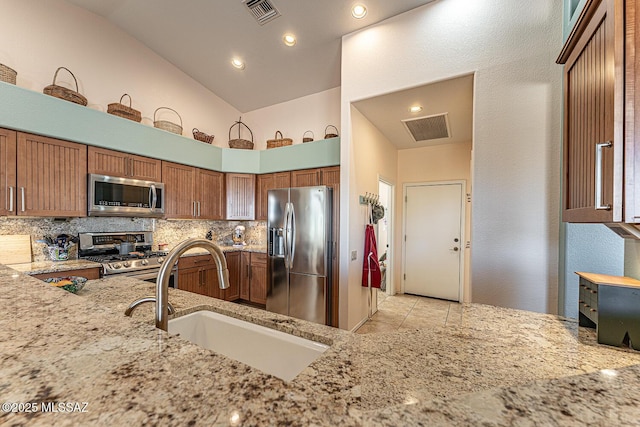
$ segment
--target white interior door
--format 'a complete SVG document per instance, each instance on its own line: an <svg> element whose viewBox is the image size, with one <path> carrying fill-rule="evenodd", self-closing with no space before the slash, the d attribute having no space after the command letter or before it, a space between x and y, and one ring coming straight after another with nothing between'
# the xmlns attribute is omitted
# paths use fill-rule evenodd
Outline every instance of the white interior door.
<svg viewBox="0 0 640 427"><path fill-rule="evenodd" d="M444 183L411 185L405 186L405 251L404 292L419 295L450 300L459 301L462 277L462 249L463 183Z"/></svg>

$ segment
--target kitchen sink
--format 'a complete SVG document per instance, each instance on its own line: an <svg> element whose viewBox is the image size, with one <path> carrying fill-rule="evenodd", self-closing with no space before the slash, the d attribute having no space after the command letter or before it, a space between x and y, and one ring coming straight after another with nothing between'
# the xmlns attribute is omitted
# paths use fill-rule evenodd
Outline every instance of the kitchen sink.
<svg viewBox="0 0 640 427"><path fill-rule="evenodd" d="M286 381L291 381L303 370L324 353L330 346L241 320L210 311L202 310L173 319L168 321L168 332L173 335L177 335L197 345L228 357Z"/></svg>

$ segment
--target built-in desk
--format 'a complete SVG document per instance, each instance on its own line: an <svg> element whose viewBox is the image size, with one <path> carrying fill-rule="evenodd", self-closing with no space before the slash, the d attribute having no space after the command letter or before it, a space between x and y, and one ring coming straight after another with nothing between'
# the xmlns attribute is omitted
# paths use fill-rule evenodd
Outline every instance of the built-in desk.
<svg viewBox="0 0 640 427"><path fill-rule="evenodd" d="M579 287L579 326L595 327L597 331L597 339L598 343L615 346L629 345L636 350L640 350L640 281L632 278L591 273L575 272L580 276Z"/></svg>

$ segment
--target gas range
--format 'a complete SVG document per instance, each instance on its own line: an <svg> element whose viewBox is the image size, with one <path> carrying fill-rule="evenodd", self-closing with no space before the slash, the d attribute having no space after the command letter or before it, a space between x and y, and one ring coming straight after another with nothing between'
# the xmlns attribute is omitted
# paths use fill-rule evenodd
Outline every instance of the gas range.
<svg viewBox="0 0 640 427"><path fill-rule="evenodd" d="M151 232L120 232L118 233L80 233L78 253L79 258L95 262L101 263L104 276L120 274L147 280L155 279L166 256L167 252L152 251L153 236ZM121 242L133 242L133 251L125 255L120 254L119 246Z"/></svg>

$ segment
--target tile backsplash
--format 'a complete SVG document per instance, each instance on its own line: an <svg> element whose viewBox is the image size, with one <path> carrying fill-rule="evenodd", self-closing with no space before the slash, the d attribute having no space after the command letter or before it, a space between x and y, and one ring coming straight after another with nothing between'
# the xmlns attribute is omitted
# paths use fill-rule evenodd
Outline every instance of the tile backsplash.
<svg viewBox="0 0 640 427"><path fill-rule="evenodd" d="M232 232L237 225L243 225L246 229L245 240L247 244L256 245L266 245L266 221L210 221L190 220L180 221L143 218L121 218L103 217L71 218L62 220L50 218L22 218L0 217L0 234L4 235L15 234L27 234L31 236L32 254L33 261L45 261L49 259L45 244L35 242L46 235L55 236L62 234L76 235L82 232L101 232L154 231L154 251L159 243L167 243L170 248L182 241L194 237L205 238L207 232L212 231L213 241L220 245L232 245ZM70 258L75 258L77 254L74 246L70 252Z"/></svg>

